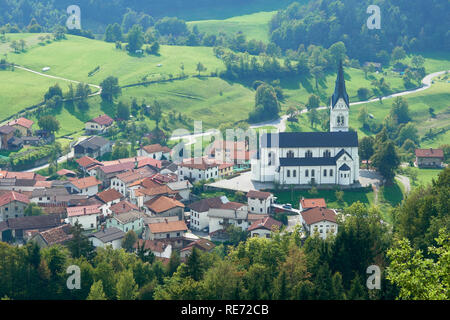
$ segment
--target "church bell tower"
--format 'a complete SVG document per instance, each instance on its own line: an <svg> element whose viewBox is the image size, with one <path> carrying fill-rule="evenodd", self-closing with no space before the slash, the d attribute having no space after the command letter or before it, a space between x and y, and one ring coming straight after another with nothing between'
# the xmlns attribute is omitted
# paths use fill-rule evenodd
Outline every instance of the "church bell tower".
<svg viewBox="0 0 450 320"><path fill-rule="evenodd" d="M343 70L342 61L340 61L337 76L334 93L331 100L330 121L330 132L337 132L341 131L346 132L349 130L349 98L345 86L344 72Z"/></svg>

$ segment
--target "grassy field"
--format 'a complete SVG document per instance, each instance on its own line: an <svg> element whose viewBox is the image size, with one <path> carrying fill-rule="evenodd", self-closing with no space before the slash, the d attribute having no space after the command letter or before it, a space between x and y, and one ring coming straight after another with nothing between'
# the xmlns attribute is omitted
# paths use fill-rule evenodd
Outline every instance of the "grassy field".
<svg viewBox="0 0 450 320"><path fill-rule="evenodd" d="M260 12L252 14L233 17L225 20L210 20L192 21L188 22L188 26L192 27L195 25L198 27L199 31L208 34L217 34L218 32L222 32L228 35L234 35L239 32L241 32L245 35L247 40L253 39L265 42L269 42L269 23L272 17L277 12L272 11L270 12Z"/></svg>

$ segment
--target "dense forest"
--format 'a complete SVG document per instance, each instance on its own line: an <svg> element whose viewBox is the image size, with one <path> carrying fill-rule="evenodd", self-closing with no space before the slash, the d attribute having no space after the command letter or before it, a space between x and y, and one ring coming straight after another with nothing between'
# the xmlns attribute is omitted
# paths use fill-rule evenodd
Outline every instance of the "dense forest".
<svg viewBox="0 0 450 320"><path fill-rule="evenodd" d="M400 0L396 1L386 0L375 1L369 0L346 0L342 1L330 0L315 0L302 7L299 3L292 3L287 9L279 11L272 19L270 25L272 41L284 50L288 49L297 50L299 46L319 45L327 47L341 40L346 45L349 56L361 60L381 60L379 55L382 50L390 52L395 46L400 46L409 51L434 49L443 50L449 50L450 40L450 23L448 16L450 5L449 1L433 0L426 1L420 0ZM368 5L377 4L381 10L381 29L368 30L366 22L370 15L366 12Z"/></svg>

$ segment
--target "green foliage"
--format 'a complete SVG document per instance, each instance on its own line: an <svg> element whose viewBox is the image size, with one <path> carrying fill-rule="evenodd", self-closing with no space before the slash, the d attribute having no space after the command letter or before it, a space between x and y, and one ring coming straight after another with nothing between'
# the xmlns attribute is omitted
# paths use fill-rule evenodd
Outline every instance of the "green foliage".
<svg viewBox="0 0 450 320"><path fill-rule="evenodd" d="M95 282L94 282L91 287L90 292L87 298L87 300L98 300L96 301L102 300L106 300L106 297L104 292L103 289L102 281L100 280Z"/></svg>
<svg viewBox="0 0 450 320"><path fill-rule="evenodd" d="M136 242L138 238L134 230L131 230L127 232L122 240L122 248L126 250L127 252L131 252L133 250L133 246Z"/></svg>
<svg viewBox="0 0 450 320"><path fill-rule="evenodd" d="M119 276L117 283L117 299L120 300L134 300L137 298L138 292L137 288L138 289L137 285L133 276L133 272L130 270L124 270Z"/></svg>
<svg viewBox="0 0 450 320"><path fill-rule="evenodd" d="M60 127L60 123L59 122L54 116L48 115L39 118L38 123L39 127L44 130L51 133L55 133L55 132L59 131Z"/></svg>
<svg viewBox="0 0 450 320"><path fill-rule="evenodd" d="M257 88L255 96L255 110L249 114L249 121L253 122L276 118L280 110L280 105L275 91L273 87L267 84L262 84Z"/></svg>
<svg viewBox="0 0 450 320"><path fill-rule="evenodd" d="M118 97L121 93L121 89L118 83L118 78L111 76L101 82L100 85L102 89L101 96L103 100L110 102L112 102L114 98Z"/></svg>

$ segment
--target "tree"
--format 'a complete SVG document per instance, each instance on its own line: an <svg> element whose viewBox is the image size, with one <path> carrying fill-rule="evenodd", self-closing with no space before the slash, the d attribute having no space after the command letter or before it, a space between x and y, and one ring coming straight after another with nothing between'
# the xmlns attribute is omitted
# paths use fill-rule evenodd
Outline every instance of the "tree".
<svg viewBox="0 0 450 320"><path fill-rule="evenodd" d="M136 51L141 49L144 43L144 36L141 25L134 25L130 30L127 36L128 42L127 50L131 53L135 53Z"/></svg>
<svg viewBox="0 0 450 320"><path fill-rule="evenodd" d="M114 146L112 151L112 155L111 156L113 160L122 159L130 157L130 154L128 145L120 142L117 142Z"/></svg>
<svg viewBox="0 0 450 320"><path fill-rule="evenodd" d="M197 64L196 71L198 71L198 75L200 76L201 72L205 71L208 69L200 62Z"/></svg>
<svg viewBox="0 0 450 320"><path fill-rule="evenodd" d="M286 112L286 114L290 117L287 119L291 120L294 120L298 110L297 109L295 106L289 106Z"/></svg>
<svg viewBox="0 0 450 320"><path fill-rule="evenodd" d="M41 129L51 133L54 133L60 130L60 124L58 120L54 117L50 115L49 115L39 118L38 123L38 125Z"/></svg>
<svg viewBox="0 0 450 320"><path fill-rule="evenodd" d="M200 253L196 247L194 246L191 253L188 257L186 263L187 274L186 275L190 277L194 280L197 281L201 280L203 273L204 272L200 255Z"/></svg>
<svg viewBox="0 0 450 320"><path fill-rule="evenodd" d="M367 107L364 106L359 109L358 118L357 118L358 120L362 125L364 127L366 126L369 115Z"/></svg>
<svg viewBox="0 0 450 320"><path fill-rule="evenodd" d="M124 103L121 101L120 101L117 106L117 110L116 115L118 119L123 120L129 120L130 116L130 110L129 106Z"/></svg>
<svg viewBox="0 0 450 320"><path fill-rule="evenodd" d="M94 252L94 248L92 244L87 237L83 235L83 228L77 221L71 229L71 233L73 237L69 242L68 240L67 246L69 249L73 258L79 258L83 255L88 261L93 258Z"/></svg>
<svg viewBox="0 0 450 320"><path fill-rule="evenodd" d="M370 94L370 90L366 88L359 88L357 92L358 98L362 101L363 101L367 100Z"/></svg>
<svg viewBox="0 0 450 320"><path fill-rule="evenodd" d="M47 101L56 96L58 96L61 98L63 98L63 94L62 90L58 84L53 85L55 86L51 86L47 92L44 97L45 101Z"/></svg>
<svg viewBox="0 0 450 320"><path fill-rule="evenodd" d="M411 119L409 111L409 107L407 101L402 97L396 97L393 102L392 105L390 112L390 116L394 119L395 119L397 123L406 123L410 121Z"/></svg>
<svg viewBox="0 0 450 320"><path fill-rule="evenodd" d="M261 84L257 89L255 95L255 110L250 113L249 117L250 121L256 121L270 119L278 117L280 106L276 93L272 86L265 84Z"/></svg>
<svg viewBox="0 0 450 320"><path fill-rule="evenodd" d="M42 208L35 203L32 202L28 204L24 212L25 216L37 216L44 215L45 213Z"/></svg>
<svg viewBox="0 0 450 320"><path fill-rule="evenodd" d="M135 234L134 230L129 230L125 235L122 241L122 248L126 250L127 252L131 252L133 249L133 247L136 242L138 238L136 232Z"/></svg>
<svg viewBox="0 0 450 320"><path fill-rule="evenodd" d="M377 146L374 154L371 159L372 164L388 182L392 182L395 176L395 171L400 164L400 160L397 154L394 143L390 140L380 145L382 146Z"/></svg>
<svg viewBox="0 0 450 320"><path fill-rule="evenodd" d="M109 102L113 102L113 99L120 95L121 93L121 89L118 83L118 78L111 76L103 80L100 84L101 90L101 96L103 100Z"/></svg>
<svg viewBox="0 0 450 320"><path fill-rule="evenodd" d="M405 58L406 58L406 54L405 50L401 47L397 46L399 47L395 47L392 53L392 59L394 62L397 61L401 60Z"/></svg>
<svg viewBox="0 0 450 320"><path fill-rule="evenodd" d="M323 69L321 66L314 66L311 71L311 73L314 77L315 79L315 83L316 91L318 91L318 82L322 79L324 78L324 74Z"/></svg>
<svg viewBox="0 0 450 320"><path fill-rule="evenodd" d="M369 159L373 156L374 150L374 142L375 142L373 138L369 136L365 136L367 137L362 138L359 143L359 150L358 148L360 158L367 161L367 170L369 167L369 162L368 164Z"/></svg>
<svg viewBox="0 0 450 320"><path fill-rule="evenodd" d="M414 55L412 59L411 60L412 65L417 69L421 68L424 64L425 63L425 59L420 55Z"/></svg>
<svg viewBox="0 0 450 320"><path fill-rule="evenodd" d="M308 110L318 108L320 105L320 98L316 95L313 94L309 96L308 101L306 104L306 106Z"/></svg>
<svg viewBox="0 0 450 320"><path fill-rule="evenodd" d="M96 281L92 284L87 300L96 300L98 301L103 300L107 300L105 294L103 290L103 285L101 280L97 280L99 281Z"/></svg>
<svg viewBox="0 0 450 320"><path fill-rule="evenodd" d="M312 127L314 128L315 126L315 124L319 123L320 120L319 115L317 111L317 109L311 109L307 114L307 115Z"/></svg>
<svg viewBox="0 0 450 320"><path fill-rule="evenodd" d="M156 127L159 127L159 124L162 118L162 109L160 103L156 100L155 100L151 109L150 110L150 118L154 120L156 123Z"/></svg>
<svg viewBox="0 0 450 320"><path fill-rule="evenodd" d="M129 270L124 270L119 276L118 281L116 286L117 290L117 299L120 300L134 300L137 298L138 292L138 287L133 276L133 274L132 270L128 269Z"/></svg>
<svg viewBox="0 0 450 320"><path fill-rule="evenodd" d="M412 123L408 123L402 127L401 128L398 134L398 137L396 141L399 146L403 145L405 141L409 139L410 140L417 144L419 143L419 139L418 130L414 124Z"/></svg>
<svg viewBox="0 0 450 320"><path fill-rule="evenodd" d="M435 239L438 246L429 246L428 251L435 256L435 259L429 258L424 258L423 252L412 247L407 239L396 240L394 244L393 248L389 249L387 254L391 262L387 269L387 279L400 288L399 299L428 300L450 300L450 276L449 278L450 262L449 256L450 250L450 235L447 229L440 229L439 236Z"/></svg>

